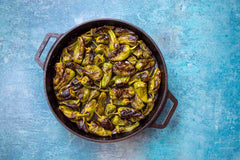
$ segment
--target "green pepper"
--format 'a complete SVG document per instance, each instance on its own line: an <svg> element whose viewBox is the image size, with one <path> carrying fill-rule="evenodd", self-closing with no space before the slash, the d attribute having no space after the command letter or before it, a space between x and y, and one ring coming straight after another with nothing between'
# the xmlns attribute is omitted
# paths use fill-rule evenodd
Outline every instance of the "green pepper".
<svg viewBox="0 0 240 160"><path fill-rule="evenodd" d="M90 77L91 79L96 80L101 80L101 79L103 75L102 71L98 66L94 65L88 65L83 68L84 73Z"/></svg>
<svg viewBox="0 0 240 160"><path fill-rule="evenodd" d="M81 36L83 40L85 45L89 44L92 40L92 36L88 33L84 33L86 34L82 34Z"/></svg>
<svg viewBox="0 0 240 160"><path fill-rule="evenodd" d="M115 115L112 119L111 121L113 125L114 123L115 126L119 125L123 126L121 125L129 125L129 124L128 120L124 119L122 119L117 115Z"/></svg>
<svg viewBox="0 0 240 160"><path fill-rule="evenodd" d="M76 94L77 97L75 98L77 98L81 101L79 102L85 103L83 102L87 102L88 99L90 94L90 89L89 89L85 87L81 88Z"/></svg>
<svg viewBox="0 0 240 160"><path fill-rule="evenodd" d="M133 56L134 54L137 58L141 58L143 54L143 51L140 49L135 49L133 52Z"/></svg>
<svg viewBox="0 0 240 160"><path fill-rule="evenodd" d="M136 93L135 95L131 102L131 105L134 109L139 110L140 110L145 106L143 102L138 96Z"/></svg>
<svg viewBox="0 0 240 160"><path fill-rule="evenodd" d="M107 50L108 50L107 46L103 44L100 44L96 46L95 51L97 54L102 54L107 55Z"/></svg>
<svg viewBox="0 0 240 160"><path fill-rule="evenodd" d="M56 96L58 100L67 100L75 97L75 93L72 89L66 88L63 87L57 94Z"/></svg>
<svg viewBox="0 0 240 160"><path fill-rule="evenodd" d="M150 58L151 59L142 59L138 60L137 64L135 66L137 70L137 71L141 71L142 70L147 69L154 66L155 64L155 63L154 59Z"/></svg>
<svg viewBox="0 0 240 160"><path fill-rule="evenodd" d="M54 78L53 79L53 84L56 85L60 82L63 76L65 68L65 64L61 62L59 62L55 64L55 68L56 74Z"/></svg>
<svg viewBox="0 0 240 160"><path fill-rule="evenodd" d="M115 30L115 32L116 36L129 35L133 35L136 34L132 31L128 29L122 28L118 28L118 26Z"/></svg>
<svg viewBox="0 0 240 160"><path fill-rule="evenodd" d="M114 99L113 102L114 105L127 105L132 102L128 99Z"/></svg>
<svg viewBox="0 0 240 160"><path fill-rule="evenodd" d="M82 61L84 54L84 42L82 38L83 37L78 37L77 42L74 47L73 54L73 61L80 64Z"/></svg>
<svg viewBox="0 0 240 160"><path fill-rule="evenodd" d="M79 110L80 105L80 101L78 100L74 100L70 99L72 100L67 100L59 102L61 104L59 105L64 105L73 109L74 110Z"/></svg>
<svg viewBox="0 0 240 160"><path fill-rule="evenodd" d="M122 118L124 118L128 119L132 117L137 117L141 119L144 119L145 118L143 114L139 112L138 113L135 109L127 107L120 107L119 106L118 111L117 113L114 113L118 115Z"/></svg>
<svg viewBox="0 0 240 160"><path fill-rule="evenodd" d="M139 42L138 40L139 46L143 51L143 58L150 58L152 54L151 50L150 50L142 40L140 40Z"/></svg>
<svg viewBox="0 0 240 160"><path fill-rule="evenodd" d="M71 89L74 91L75 91L79 90L82 86L81 81L80 83L81 78L81 76L80 78L77 74L77 76L73 78L71 82L65 87Z"/></svg>
<svg viewBox="0 0 240 160"><path fill-rule="evenodd" d="M113 130L114 128L111 122L107 116L101 116L96 113L98 115L98 119L97 120L103 128L109 130Z"/></svg>
<svg viewBox="0 0 240 160"><path fill-rule="evenodd" d="M151 112L154 106L154 103L155 101L153 97L149 99L147 103L147 105L144 111L143 110L143 115L146 116Z"/></svg>
<svg viewBox="0 0 240 160"><path fill-rule="evenodd" d="M137 58L133 55L131 56L127 59L131 64L135 65L137 62Z"/></svg>
<svg viewBox="0 0 240 160"><path fill-rule="evenodd" d="M86 122L82 120L76 122L77 126L80 130L82 130L86 133L88 133L89 132L87 126Z"/></svg>
<svg viewBox="0 0 240 160"><path fill-rule="evenodd" d="M99 54L98 54L94 57L93 64L98 66L104 63L105 61L105 59L103 55Z"/></svg>
<svg viewBox="0 0 240 160"><path fill-rule="evenodd" d="M131 117L129 120L132 122L139 122L141 119L137 117Z"/></svg>
<svg viewBox="0 0 240 160"><path fill-rule="evenodd" d="M69 68L76 71L82 78L83 75L83 68L78 64L74 62L67 62L65 66L68 68Z"/></svg>
<svg viewBox="0 0 240 160"><path fill-rule="evenodd" d="M110 61L121 61L126 59L130 56L131 52L130 52L131 50L129 46L130 45L121 45L119 49L118 50L114 50L108 53L107 56Z"/></svg>
<svg viewBox="0 0 240 160"><path fill-rule="evenodd" d="M150 77L149 78L149 73L147 70L142 72L137 73L132 77L131 78L128 84L130 85L134 83L134 82L141 81L145 82L149 81Z"/></svg>
<svg viewBox="0 0 240 160"><path fill-rule="evenodd" d="M111 136L112 134L113 133L109 130L106 130L102 127L96 123L92 121L90 122L92 123L87 123L88 125L88 129L90 133L100 136L106 137L107 136Z"/></svg>
<svg viewBox="0 0 240 160"><path fill-rule="evenodd" d="M66 68L64 72L63 76L61 80L58 84L58 85L54 87L54 91L55 89L56 91L61 89L61 88L67 84L74 78L75 74L76 73L72 70L68 68Z"/></svg>
<svg viewBox="0 0 240 160"><path fill-rule="evenodd" d="M91 47L89 47L85 49L86 51L85 56L82 62L82 65L85 66L93 63L94 57L94 55L93 55Z"/></svg>
<svg viewBox="0 0 240 160"><path fill-rule="evenodd" d="M102 35L108 34L107 33L107 32L110 28L111 30L114 29L114 26L104 26L106 25L100 27L94 28L93 27L90 31L90 34L95 37Z"/></svg>
<svg viewBox="0 0 240 160"><path fill-rule="evenodd" d="M134 88L136 92L136 93L141 100L146 103L147 103L148 98L147 93L147 84L143 82L139 81L140 82L135 82L134 84Z"/></svg>
<svg viewBox="0 0 240 160"><path fill-rule="evenodd" d="M111 79L112 75L112 64L110 63L104 63L102 69L103 73L103 77L101 81L100 86L104 88L107 87L107 86Z"/></svg>
<svg viewBox="0 0 240 160"><path fill-rule="evenodd" d="M93 83L92 78L91 80L88 76L84 76L80 81L81 81L81 84L87 88L92 88Z"/></svg>
<svg viewBox="0 0 240 160"><path fill-rule="evenodd" d="M96 42L99 44L108 44L109 42L109 38L107 34L103 34L101 35L96 38Z"/></svg>
<svg viewBox="0 0 240 160"><path fill-rule="evenodd" d="M91 90L89 98L88 102L89 101L91 101L93 99L97 98L100 94L101 93L97 90Z"/></svg>
<svg viewBox="0 0 240 160"><path fill-rule="evenodd" d="M139 36L133 35L122 35L118 37L118 40L120 44L124 44L132 46L136 46L137 45L138 37Z"/></svg>
<svg viewBox="0 0 240 160"><path fill-rule="evenodd" d="M120 133L129 132L133 130L138 127L140 123L138 122L135 123L131 125L123 126L119 126L119 125L115 127L117 128L115 128L117 133Z"/></svg>
<svg viewBox="0 0 240 160"><path fill-rule="evenodd" d="M111 117L111 116L115 111L116 113L116 106L110 103L108 104L107 105L105 109L105 115L109 117Z"/></svg>
<svg viewBox="0 0 240 160"><path fill-rule="evenodd" d="M80 112L76 111L71 108L64 105L60 105L59 108L64 115L72 121L76 121L81 119L87 115L85 114L81 114Z"/></svg>
<svg viewBox="0 0 240 160"><path fill-rule="evenodd" d="M126 61L118 61L120 62L115 62L113 65L113 72L117 75L125 76L129 76L134 74L136 70L135 68L130 62Z"/></svg>
<svg viewBox="0 0 240 160"><path fill-rule="evenodd" d="M108 30L108 33L110 37L109 46L109 48L110 52L114 50L119 49L120 46L118 41L117 40L116 36L112 30L110 30L112 29Z"/></svg>
<svg viewBox="0 0 240 160"><path fill-rule="evenodd" d="M119 76L117 75L115 76L111 79L110 84L111 85L118 87L122 87L126 85L127 85L128 81L130 80L130 76Z"/></svg>
<svg viewBox="0 0 240 160"><path fill-rule="evenodd" d="M107 98L107 96L105 92L101 92L99 96L98 101L96 108L96 112L100 115L102 115L104 113L105 103L105 102Z"/></svg>
<svg viewBox="0 0 240 160"><path fill-rule="evenodd" d="M161 73L159 69L160 68L156 68L148 84L148 93L152 94L156 94L160 86L161 80Z"/></svg>
<svg viewBox="0 0 240 160"><path fill-rule="evenodd" d="M72 61L72 57L71 54L68 53L68 49L66 48L64 48L61 55L60 60L61 61L64 63L69 62L67 61Z"/></svg>
<svg viewBox="0 0 240 160"><path fill-rule="evenodd" d="M89 121L91 120L94 114L96 109L96 105L97 103L95 99L93 99L87 103L84 107L81 113L84 114L86 114L86 120Z"/></svg>
<svg viewBox="0 0 240 160"><path fill-rule="evenodd" d="M131 98L135 95L135 91L134 91L133 87L128 87L130 88L114 88L109 90L109 95L111 99L118 99Z"/></svg>

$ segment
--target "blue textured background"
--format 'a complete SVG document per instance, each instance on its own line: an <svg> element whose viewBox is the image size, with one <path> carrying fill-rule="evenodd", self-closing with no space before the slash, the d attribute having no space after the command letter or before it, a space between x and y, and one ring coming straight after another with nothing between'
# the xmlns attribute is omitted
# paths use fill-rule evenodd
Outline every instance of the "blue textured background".
<svg viewBox="0 0 240 160"><path fill-rule="evenodd" d="M236 0L215 1L203 0L195 0L189 1L185 0L139 1L110 1L104 0L67 2L63 0L57 1L53 0L45 1L23 0L13 1L1 0L0 5L0 142L0 159L102 159L106 160L115 159L219 159L240 159L240 1ZM178 107L167 128L160 130L149 128L132 138L121 142L109 144L100 144L81 139L70 133L56 120L49 109L45 98L43 86L43 70L34 62L34 56L46 33L50 32L63 33L78 24L95 18L118 18L134 24L146 31L156 42L163 54L167 65L169 77L169 90L175 95L179 102Z"/></svg>

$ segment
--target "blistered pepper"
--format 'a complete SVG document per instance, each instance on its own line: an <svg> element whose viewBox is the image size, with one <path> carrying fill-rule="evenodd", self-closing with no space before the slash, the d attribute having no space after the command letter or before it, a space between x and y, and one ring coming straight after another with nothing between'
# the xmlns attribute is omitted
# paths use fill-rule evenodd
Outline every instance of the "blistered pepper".
<svg viewBox="0 0 240 160"><path fill-rule="evenodd" d="M142 59L138 60L138 61L135 66L137 70L137 71L141 71L142 70L147 69L154 66L155 64L155 63L154 59L150 58L151 59Z"/></svg>
<svg viewBox="0 0 240 160"><path fill-rule="evenodd" d="M98 121L103 128L109 130L113 130L114 128L111 122L107 116L102 116L97 113L96 113L98 117L97 121Z"/></svg>
<svg viewBox="0 0 240 160"><path fill-rule="evenodd" d="M159 69L160 68L156 68L148 84L148 93L152 94L156 94L160 86L161 80L161 73Z"/></svg>
<svg viewBox="0 0 240 160"><path fill-rule="evenodd" d="M153 97L149 98L149 99L147 103L147 105L143 112L143 115L146 116L151 112L154 107L154 101L155 103L154 97Z"/></svg>
<svg viewBox="0 0 240 160"><path fill-rule="evenodd" d="M135 91L134 91L133 87L129 87L127 88L114 88L109 90L109 95L111 99L118 99L131 98L135 95Z"/></svg>
<svg viewBox="0 0 240 160"><path fill-rule="evenodd" d="M107 34L103 34L101 35L96 38L96 42L99 44L108 44L109 42L109 38Z"/></svg>
<svg viewBox="0 0 240 160"><path fill-rule="evenodd" d="M148 71L144 71L142 72L137 73L133 76L132 76L128 84L130 85L134 83L134 82L141 81L145 82L149 81L150 77L149 76L149 72Z"/></svg>
<svg viewBox="0 0 240 160"><path fill-rule="evenodd" d="M56 85L60 82L63 76L65 68L65 64L61 62L59 62L55 64L55 68L56 74L54 78L53 79L53 84Z"/></svg>
<svg viewBox="0 0 240 160"><path fill-rule="evenodd" d="M126 119L122 119L117 115L115 115L112 119L111 121L113 125L114 123L115 126L120 125L129 125L129 121Z"/></svg>
<svg viewBox="0 0 240 160"><path fill-rule="evenodd" d="M71 100L73 99L69 100L61 101L60 102L59 101L60 105L64 105L73 109L74 110L79 110L80 105L80 101L78 100Z"/></svg>
<svg viewBox="0 0 240 160"><path fill-rule="evenodd" d="M118 87L122 87L128 84L129 79L130 81L130 76L121 76L117 75L115 76L111 79L110 84L111 85Z"/></svg>
<svg viewBox="0 0 240 160"><path fill-rule="evenodd" d="M115 99L112 101L114 105L127 105L132 102L128 99Z"/></svg>
<svg viewBox="0 0 240 160"><path fill-rule="evenodd" d="M87 101L91 101L93 99L97 98L100 94L101 93L97 90L91 90L89 97L89 100Z"/></svg>
<svg viewBox="0 0 240 160"><path fill-rule="evenodd" d="M131 50L129 46L130 45L121 45L119 49L115 50L112 51L107 54L108 59L111 61L121 61L126 59L130 56L131 52Z"/></svg>
<svg viewBox="0 0 240 160"><path fill-rule="evenodd" d="M92 38L91 34L87 32L87 33L81 35L81 36L83 40L85 45L89 44L92 40Z"/></svg>
<svg viewBox="0 0 240 160"><path fill-rule="evenodd" d="M95 51L97 54L102 54L107 55L107 50L108 50L107 46L103 44L100 44L96 46Z"/></svg>
<svg viewBox="0 0 240 160"><path fill-rule="evenodd" d="M65 63L69 61L72 61L73 57L72 58L71 54L68 53L68 49L66 48L64 48L61 55L60 60L61 62Z"/></svg>
<svg viewBox="0 0 240 160"><path fill-rule="evenodd" d="M148 98L147 93L147 84L141 81L137 82L134 83L134 88L136 92L136 93L141 100L146 103L147 103Z"/></svg>
<svg viewBox="0 0 240 160"><path fill-rule="evenodd" d="M138 37L139 36L133 35L122 35L118 37L118 40L120 44L124 44L132 46L136 46L137 45Z"/></svg>
<svg viewBox="0 0 240 160"><path fill-rule="evenodd" d="M131 105L134 109L139 110L140 110L145 106L143 102L138 96L136 93L135 95L131 102Z"/></svg>
<svg viewBox="0 0 240 160"><path fill-rule="evenodd" d="M135 109L127 107L120 107L119 106L118 111L116 114L120 116L122 118L128 119L132 117L137 117L141 119L144 119L145 118L143 114L139 112L138 113Z"/></svg>
<svg viewBox="0 0 240 160"><path fill-rule="evenodd" d="M105 92L101 92L98 98L98 102L96 108L96 112L100 115L102 115L104 113L105 103L105 102L107 98L107 96Z"/></svg>
<svg viewBox="0 0 240 160"><path fill-rule="evenodd" d="M84 54L84 42L82 38L83 37L78 37L78 38L73 50L73 58L74 62L79 63L79 65L82 61Z"/></svg>
<svg viewBox="0 0 240 160"><path fill-rule="evenodd" d="M136 71L135 68L130 62L126 61L118 61L120 62L115 62L113 66L113 71L116 75L127 76L133 75L135 72Z"/></svg>
<svg viewBox="0 0 240 160"><path fill-rule="evenodd" d="M140 49L135 49L133 52L133 53L137 58L141 58L143 54L143 51Z"/></svg>
<svg viewBox="0 0 240 160"><path fill-rule="evenodd" d="M117 40L116 36L112 30L110 30L112 29L108 30L108 33L110 37L109 46L109 48L110 52L114 50L120 49L119 48L120 46L118 41Z"/></svg>
<svg viewBox="0 0 240 160"><path fill-rule="evenodd" d="M88 65L93 64L94 56L92 52L92 48L90 47L89 47L84 50L86 50L84 60L83 58L82 65L84 66Z"/></svg>
<svg viewBox="0 0 240 160"><path fill-rule="evenodd" d="M105 61L105 59L103 55L99 54L98 54L94 57L93 64L98 66L104 63Z"/></svg>
<svg viewBox="0 0 240 160"><path fill-rule="evenodd" d="M128 35L132 35L136 34L132 31L128 29L122 28L117 27L116 29L115 27L115 32L116 36Z"/></svg>
<svg viewBox="0 0 240 160"><path fill-rule="evenodd" d="M103 127L92 121L90 122L92 123L87 123L88 125L88 129L90 133L100 136L106 137L107 136L111 136L112 134L113 133L109 130L104 129Z"/></svg>
<svg viewBox="0 0 240 160"><path fill-rule="evenodd" d="M66 68L64 72L63 76L61 80L58 84L58 85L54 87L54 90L59 90L64 86L70 82L74 77L75 76L75 72L72 70L68 68Z"/></svg>
<svg viewBox="0 0 240 160"><path fill-rule="evenodd" d="M116 132L119 133L129 132L133 130L138 127L140 123L138 122L135 123L131 125L123 126L119 126L119 125L115 127Z"/></svg>
<svg viewBox="0 0 240 160"><path fill-rule="evenodd" d="M111 116L115 111L116 113L116 106L110 103L108 104L107 105L105 109L105 112L104 112L106 116L111 117Z"/></svg>
<svg viewBox="0 0 240 160"><path fill-rule="evenodd" d="M104 88L107 87L107 86L109 83L111 79L112 75L112 64L110 63L104 63L102 67L103 75L103 77L101 81L100 86Z"/></svg>
<svg viewBox="0 0 240 160"><path fill-rule="evenodd" d="M64 105L60 105L59 108L65 116L71 120L72 121L76 121L81 119L87 115L85 114L81 114L80 112L76 111L71 108Z"/></svg>
<svg viewBox="0 0 240 160"><path fill-rule="evenodd" d="M88 128L86 122L82 120L76 122L77 126L80 130L82 130L86 133L90 132L88 130Z"/></svg>
<svg viewBox="0 0 240 160"><path fill-rule="evenodd" d="M94 81L87 76L85 76L80 80L82 85L87 88L92 88L93 82Z"/></svg>
<svg viewBox="0 0 240 160"><path fill-rule="evenodd" d="M80 76L83 76L83 71L82 67L78 64L74 62L67 62L66 65L66 67L76 71Z"/></svg>
<svg viewBox="0 0 240 160"><path fill-rule="evenodd" d="M58 100L67 100L75 97L75 93L72 89L66 88L62 88L57 94L56 96Z"/></svg>
<svg viewBox="0 0 240 160"><path fill-rule="evenodd" d="M97 103L95 99L93 99L87 103L84 107L81 113L84 114L86 114L86 121L90 121L92 118L94 114L96 109L96 105Z"/></svg>
<svg viewBox="0 0 240 160"><path fill-rule="evenodd" d="M102 71L98 66L94 65L88 65L83 68L84 73L90 77L91 79L96 80L101 80L101 79L103 75Z"/></svg>
<svg viewBox="0 0 240 160"><path fill-rule="evenodd" d="M127 59L132 65L135 65L137 62L137 58L133 55L131 56Z"/></svg>
<svg viewBox="0 0 240 160"><path fill-rule="evenodd" d="M152 54L151 50L150 50L142 40L140 40L139 42L138 40L139 46L143 51L143 58L150 58Z"/></svg>
<svg viewBox="0 0 240 160"><path fill-rule="evenodd" d="M83 103L87 101L89 97L90 93L90 89L89 89L85 87L81 88L76 94L76 99L77 97L80 101L81 102Z"/></svg>

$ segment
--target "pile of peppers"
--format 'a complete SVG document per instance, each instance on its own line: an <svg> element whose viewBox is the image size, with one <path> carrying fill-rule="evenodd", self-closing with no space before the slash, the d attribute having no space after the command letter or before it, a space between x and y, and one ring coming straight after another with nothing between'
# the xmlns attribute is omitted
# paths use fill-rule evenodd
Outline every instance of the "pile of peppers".
<svg viewBox="0 0 240 160"><path fill-rule="evenodd" d="M153 110L154 104L161 82L161 73L160 69L155 67L155 61L152 56L152 52L146 45L134 32L125 28L120 28L112 26L102 26L97 28L93 28L89 31L77 37L76 41L63 49L59 61L55 65L56 74L53 79L54 88L59 104L59 109L69 120L77 125L79 129L85 132L100 136L112 136L112 135L131 131L138 127L141 121Z"/></svg>

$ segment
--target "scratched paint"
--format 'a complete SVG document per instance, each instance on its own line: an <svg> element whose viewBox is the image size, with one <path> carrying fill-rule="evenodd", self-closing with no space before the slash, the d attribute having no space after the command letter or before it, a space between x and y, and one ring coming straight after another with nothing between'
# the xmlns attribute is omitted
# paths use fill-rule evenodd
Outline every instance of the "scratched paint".
<svg viewBox="0 0 240 160"><path fill-rule="evenodd" d="M118 0L108 1L67 1L61 0L57 1L51 0L47 1L17 0L10 1L4 0L0 2L0 121L0 159L115 159L218 159L239 159L240 155L240 51L240 2L236 0L214 1L203 0L199 1L172 0L160 1L122 1ZM77 137L66 130L54 117L49 109L45 98L43 86L43 72L34 60L34 56L46 33L51 32L63 33L78 24L95 18L115 18L125 20L138 26L147 32L154 40L162 51L167 65L169 77L169 90L175 95L179 102L178 107L167 128L162 130L148 129L128 140L110 144L101 144L87 141ZM166 107L171 107L169 102Z"/></svg>

